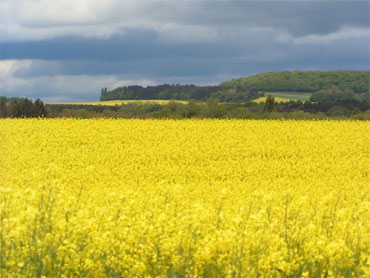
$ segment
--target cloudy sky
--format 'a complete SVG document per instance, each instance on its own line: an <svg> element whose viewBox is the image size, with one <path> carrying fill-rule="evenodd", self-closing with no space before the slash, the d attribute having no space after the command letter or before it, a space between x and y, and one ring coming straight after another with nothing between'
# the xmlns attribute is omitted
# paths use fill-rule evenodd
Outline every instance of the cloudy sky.
<svg viewBox="0 0 370 278"><path fill-rule="evenodd" d="M217 84L222 81L268 71L295 70L369 70L369 0L300 0L280 1L190 0L148 1L138 0L0 0L0 95L28 97L34 99L39 97L45 101L81 101L98 100L102 86L111 89L119 86L137 84L145 86L164 83L197 84Z"/></svg>

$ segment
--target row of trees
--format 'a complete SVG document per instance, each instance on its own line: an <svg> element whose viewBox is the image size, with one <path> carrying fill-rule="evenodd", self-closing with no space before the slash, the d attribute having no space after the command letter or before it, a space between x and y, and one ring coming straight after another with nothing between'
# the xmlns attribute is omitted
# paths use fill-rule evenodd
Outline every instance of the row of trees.
<svg viewBox="0 0 370 278"><path fill-rule="evenodd" d="M164 85L153 86L149 86L145 88L141 86L130 86L117 88L111 91L107 91L107 88L103 88L102 87L100 101L117 100L153 100L157 99L166 100L192 100L190 99L205 101L210 98L217 98L222 102L246 102L260 97L262 94L253 89L249 90L242 90L231 88L225 88L218 86L177 85L173 85L163 84Z"/></svg>
<svg viewBox="0 0 370 278"><path fill-rule="evenodd" d="M321 103L294 101L283 103L276 103L274 97L268 96L265 102L257 104L253 102L239 103L223 103L215 98L210 98L204 102L197 102L193 100L186 104L172 101L165 105L150 103L132 103L114 106L58 105L47 105L48 113L48 117L66 117L89 118L104 118L108 117L119 118L172 118L176 119L189 118L236 118L259 119L272 119L276 118L305 119L346 118L366 119L370 120L370 116L369 103L361 101L341 101Z"/></svg>
<svg viewBox="0 0 370 278"><path fill-rule="evenodd" d="M359 95L352 92L354 91L348 90L342 91L335 87L328 90L323 90L311 96L311 101L307 101L303 102L299 100L295 101L276 103L274 98L270 95L266 98L263 109L263 112L272 113L270 112L290 113L298 111L301 111L309 113L326 113L329 115L341 116L339 115L351 115L366 111L370 109L370 98L365 96L368 94Z"/></svg>
<svg viewBox="0 0 370 278"><path fill-rule="evenodd" d="M133 86L128 86L120 87L108 92L106 88L101 89L101 94L100 101L115 100L153 100L157 99L168 100L174 99L181 100L187 100L192 99L201 100L205 100L210 97L220 89L218 86L204 86L186 85L172 84L173 85L165 84L161 85L144 87L135 85Z"/></svg>
<svg viewBox="0 0 370 278"><path fill-rule="evenodd" d="M5 118L12 117L10 118L27 117L45 117L47 114L44 104L39 98L34 102L26 98L12 98L0 97L0 118Z"/></svg>

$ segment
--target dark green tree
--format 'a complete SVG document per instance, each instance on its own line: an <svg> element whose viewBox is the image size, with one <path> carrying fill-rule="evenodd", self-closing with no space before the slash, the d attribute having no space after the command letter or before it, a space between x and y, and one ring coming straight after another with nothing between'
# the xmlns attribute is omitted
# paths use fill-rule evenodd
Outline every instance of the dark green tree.
<svg viewBox="0 0 370 278"><path fill-rule="evenodd" d="M20 109L21 117L33 117L34 115L34 109L32 101L26 98L22 101L21 100Z"/></svg>
<svg viewBox="0 0 370 278"><path fill-rule="evenodd" d="M7 111L8 109L8 117L21 117L22 115L20 100L11 100L8 104Z"/></svg>
<svg viewBox="0 0 370 278"><path fill-rule="evenodd" d="M270 95L268 96L267 97L264 105L263 112L267 112L269 113L274 111L275 109L275 102L274 97L273 97Z"/></svg>
<svg viewBox="0 0 370 278"><path fill-rule="evenodd" d="M8 116L7 113L7 105L4 99L3 98L0 102L0 118L4 118Z"/></svg>
<svg viewBox="0 0 370 278"><path fill-rule="evenodd" d="M46 115L46 110L43 103L40 99L37 99L34 104L34 115L32 116L39 117L45 117Z"/></svg>

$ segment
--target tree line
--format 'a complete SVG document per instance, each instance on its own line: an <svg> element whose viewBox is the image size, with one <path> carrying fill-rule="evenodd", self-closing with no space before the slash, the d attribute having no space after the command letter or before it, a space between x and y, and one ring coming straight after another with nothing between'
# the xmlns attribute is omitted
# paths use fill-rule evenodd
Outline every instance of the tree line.
<svg viewBox="0 0 370 278"><path fill-rule="evenodd" d="M35 102L26 98L12 98L0 97L0 118L21 118L25 117L29 118L38 117L47 117L47 112L43 102L39 99L36 99Z"/></svg>
<svg viewBox="0 0 370 278"><path fill-rule="evenodd" d="M107 88L102 88L101 91L100 101L117 100L192 100L190 99L205 101L210 98L217 98L222 102L239 102L248 101L259 97L260 95L257 90L237 90L233 88L225 88L218 86L198 86L194 85L164 84L163 85L142 87L137 85L119 87L111 91L107 91Z"/></svg>
<svg viewBox="0 0 370 278"><path fill-rule="evenodd" d="M187 104L171 101L167 104L150 103L129 103L115 106L93 105L84 105L48 104L44 105L42 101L38 99L34 103L30 100L21 98L15 98L9 99L2 97L0 100L0 117L41 117L56 118L61 117L84 118L172 118L176 119L191 118L230 118L253 119L278 119L282 118L297 119L324 119L329 118L352 119L370 120L370 103L368 98L359 98L357 94L353 97L347 92L342 96L343 91L339 90L335 90L341 97L320 99L316 102L308 101L292 101L283 103L275 102L275 98L269 95L264 103L256 103L252 101L231 103L229 102L222 102L217 98L209 98L205 101L190 100ZM329 94L331 97L333 88L330 88Z"/></svg>
<svg viewBox="0 0 370 278"><path fill-rule="evenodd" d="M370 106L369 72L349 71L339 71L335 72L289 72L267 73L260 74L250 77L238 79L223 83L219 86L171 85L167 84L146 87L138 86L125 86L109 91L105 87L101 91L101 100L154 100L158 99L169 100L188 100L189 104L181 104L175 101L165 105L150 103L146 104L132 103L113 107L109 106L63 105L44 105L42 101L38 99L34 102L26 98L10 98L0 97L0 117L67 117L90 118L96 117L137 118L272 118L318 118L351 118L368 119ZM259 90L270 91L314 91L309 101L292 101L285 103L276 103L274 98ZM267 98L264 104L255 104L252 100L266 94Z"/></svg>
<svg viewBox="0 0 370 278"><path fill-rule="evenodd" d="M100 100L102 101L111 100L153 100L158 99L165 100L169 100L173 99L182 100L194 99L199 100L204 100L208 98L220 88L217 86L194 86L196 85L162 84L164 85L142 87L137 85L131 86L126 86L117 88L111 91L107 91L106 88L102 88Z"/></svg>
<svg viewBox="0 0 370 278"><path fill-rule="evenodd" d="M48 117L95 118L168 118L172 119L207 118L226 118L249 119L325 119L329 118L336 119L347 119L370 120L369 102L354 100L337 100L333 102L312 102L292 101L284 103L276 103L273 96L268 96L264 103L247 102L243 103L233 103L221 102L216 98L210 98L204 102L190 100L187 104L171 101L167 104L147 103L129 103L115 106L77 105L47 105Z"/></svg>

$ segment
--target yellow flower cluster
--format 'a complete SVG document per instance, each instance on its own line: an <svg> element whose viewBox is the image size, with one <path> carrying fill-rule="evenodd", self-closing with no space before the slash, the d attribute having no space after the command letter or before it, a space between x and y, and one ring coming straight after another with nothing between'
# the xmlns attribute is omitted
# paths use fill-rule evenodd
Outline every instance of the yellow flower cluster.
<svg viewBox="0 0 370 278"><path fill-rule="evenodd" d="M370 193L369 189L370 151L370 124L366 122L342 121L168 120L122 120L104 119L96 120L58 119L2 119L0 123L0 277L370 277Z"/></svg>

